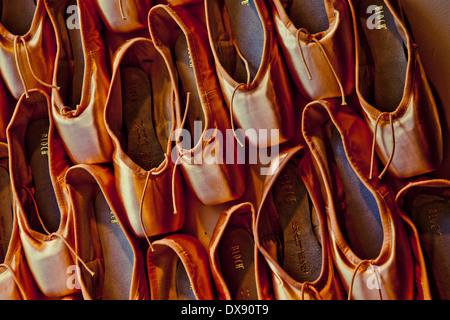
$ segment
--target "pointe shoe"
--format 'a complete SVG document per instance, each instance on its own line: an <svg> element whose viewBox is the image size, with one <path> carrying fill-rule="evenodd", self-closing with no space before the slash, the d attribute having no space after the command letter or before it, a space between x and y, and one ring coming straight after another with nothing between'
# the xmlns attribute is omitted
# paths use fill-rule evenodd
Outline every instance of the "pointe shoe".
<svg viewBox="0 0 450 320"><path fill-rule="evenodd" d="M145 29L148 27L148 12L154 4L155 0L95 0L98 11L105 26L111 31L115 33L130 33Z"/></svg>
<svg viewBox="0 0 450 320"><path fill-rule="evenodd" d="M268 147L290 141L296 133L294 118L294 107L289 76L282 58L271 18L264 2L260 0L242 1L214 0L205 0L206 19L208 35L216 66L218 80L225 100L231 115L237 126L244 131L249 144L259 147ZM277 130L277 137L272 137L273 130ZM238 136L240 143L244 143L243 138ZM265 136L261 130L267 130Z"/></svg>
<svg viewBox="0 0 450 320"><path fill-rule="evenodd" d="M184 199L184 182L181 170L175 170L175 164L172 160L174 121L173 99L174 89L172 80L163 58L155 48L151 40L144 38L136 38L123 45L118 52L114 60L114 69L105 112L105 122L114 145L113 165L116 184L120 200L124 208L134 236L144 238L174 232L182 227L185 214Z"/></svg>
<svg viewBox="0 0 450 320"><path fill-rule="evenodd" d="M338 99L314 101L305 107L303 114L303 134L308 146L317 162L317 170L320 181L323 185L322 194L327 211L331 250L333 260L349 299L366 300L415 300L416 290L414 278L414 259L405 222L398 214L394 202L394 197L388 185L377 179L371 181L368 177L371 166L370 161L361 155L370 154L372 134L363 119L348 106L341 106ZM377 163L373 163L372 170L378 175L379 168Z"/></svg>
<svg viewBox="0 0 450 320"><path fill-rule="evenodd" d="M206 250L198 240L193 236L182 234L175 234L153 242L152 244L153 250L148 250L147 261L148 275L150 286L152 300L214 300L214 295L208 256Z"/></svg>
<svg viewBox="0 0 450 320"><path fill-rule="evenodd" d="M215 228L209 244L209 257L211 270L218 294L218 300L257 300L265 297L264 293L269 289L265 287L269 285L267 281L259 281L257 270L257 251L254 240L253 233L253 224L255 212L253 204L246 202L234 206L222 213Z"/></svg>
<svg viewBox="0 0 450 320"><path fill-rule="evenodd" d="M411 236L413 247L416 252L417 260L417 272L418 286L423 288L419 295L419 299L433 300L448 300L450 296L449 284L448 279L449 270L448 266L449 254L449 211L450 181L445 179L426 179L418 181L410 182L399 191L396 197L396 202L400 212L409 222L413 231Z"/></svg>
<svg viewBox="0 0 450 320"><path fill-rule="evenodd" d="M0 300L35 300L40 298L40 293L29 270L20 240L17 221L14 216L11 192L11 184L9 170L8 144L0 143L0 185L1 231L2 237L0 241L0 276Z"/></svg>
<svg viewBox="0 0 450 320"><path fill-rule="evenodd" d="M22 95L32 89L39 89L51 94L54 65L56 54L56 42L51 21L46 11L44 0L10 1L3 0L0 4L0 15L1 19L0 24L0 73L8 90L16 101L20 99Z"/></svg>
<svg viewBox="0 0 450 320"><path fill-rule="evenodd" d="M266 260L273 283L274 299L279 300L340 300L345 299L346 295L334 266L330 248L324 203L321 193L321 184L314 171L314 159L308 149L302 146L297 146L284 151L276 158L272 160L271 173L264 182L262 200L256 216L255 229L255 241L258 248ZM258 269L262 278L264 273L264 269Z"/></svg>
<svg viewBox="0 0 450 320"><path fill-rule="evenodd" d="M440 166L443 158L443 144L442 131L437 106L423 68L418 50L402 16L402 10L394 5L395 1L383 0L370 1L366 0L350 0L350 5L355 36L356 62L356 91L364 118L374 135L374 147L385 168L380 174L381 179L386 171L396 178L408 178L434 171Z"/></svg>
<svg viewBox="0 0 450 320"><path fill-rule="evenodd" d="M43 296L53 299L69 296L79 293L79 289L67 285L69 268L80 258L76 254L73 241L74 221L68 211L68 205L62 182L64 173L71 165L55 129L53 121L49 116L50 97L44 92L39 90L30 90L28 99L23 95L19 101L7 132L9 144L11 184L14 205L14 214L17 221L19 238L31 273L36 284Z"/></svg>
<svg viewBox="0 0 450 320"><path fill-rule="evenodd" d="M337 0L303 1L299 0L291 1L289 5L284 6L285 1L273 0L271 4L275 28L287 67L295 84L303 96L309 101L321 99L341 97L342 103L346 104L345 97L351 94L355 88L354 73L355 69L353 33L350 14L347 1Z"/></svg>
<svg viewBox="0 0 450 320"><path fill-rule="evenodd" d="M74 164L98 164L111 162L113 147L104 123L104 109L110 82L110 75L106 64L105 47L101 37L102 23L93 4L93 0L84 1L68 0L45 0L47 10L52 21L57 41L57 52L53 84L60 89L52 89L52 116L67 153ZM69 25L68 19L79 22ZM67 18L67 12L73 13ZM67 10L73 6L74 11Z"/></svg>
<svg viewBox="0 0 450 320"><path fill-rule="evenodd" d="M150 296L146 276L144 255L140 248L139 240L132 236L126 223L125 215L116 190L113 173L110 168L100 165L76 165L69 169L65 177L65 183L75 223L75 241L78 255L95 273L94 277L87 273L85 268L77 260L77 272L79 272L79 283L85 300L148 300Z"/></svg>
<svg viewBox="0 0 450 320"><path fill-rule="evenodd" d="M237 163L239 149L231 131L230 117L225 106L215 72L214 61L210 51L206 31L202 25L186 10L180 7L176 8L166 5L159 5L152 8L149 15L149 29L156 48L164 58L173 78L180 80L174 83L177 99L175 103L176 125L176 131L181 132L176 137L178 159L173 159L182 169L186 182L202 204L209 206L228 202L241 197L245 189L245 170L243 165Z"/></svg>

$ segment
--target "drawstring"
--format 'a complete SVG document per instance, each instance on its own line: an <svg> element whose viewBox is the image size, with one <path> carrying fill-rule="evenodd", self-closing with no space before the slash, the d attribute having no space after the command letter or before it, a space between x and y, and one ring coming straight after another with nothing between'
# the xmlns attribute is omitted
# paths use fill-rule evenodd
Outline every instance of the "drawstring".
<svg viewBox="0 0 450 320"><path fill-rule="evenodd" d="M234 107L233 102L238 89L243 86L249 86L251 81L251 75L248 60L243 56L238 47L236 43L236 42L232 43L234 44L236 51L238 55L243 62L246 70L247 76L247 80L246 84L242 83L238 84L234 89L231 97L230 106L230 120L234 137L241 147L245 146L244 145L239 139L237 135L233 118Z"/></svg>
<svg viewBox="0 0 450 320"><path fill-rule="evenodd" d="M144 235L147 241L152 252L154 252L154 249L148 236L143 221L143 214L142 216L145 196L147 189L149 181L150 175L156 175L160 173L160 171L149 171L147 174L146 180L144 186L144 187L141 198L139 210L139 214L141 227L143 229ZM165 158L164 162L165 164L168 160L167 154L165 154Z"/></svg>
<svg viewBox="0 0 450 320"><path fill-rule="evenodd" d="M312 291L315 295L318 300L323 300L322 296L321 295L317 289L314 286L307 282L304 282L302 285L301 292L301 296L302 300L305 300L305 289L306 287Z"/></svg>
<svg viewBox="0 0 450 320"><path fill-rule="evenodd" d="M308 74L309 80L312 80L312 76L309 68L305 58L303 52L302 46L300 40L300 33L302 32L306 34L308 40L307 44L308 44L312 41L311 40L317 44L320 49L330 68L337 82L341 92L342 98L342 105L347 105L345 98L345 94L342 83L341 82L330 60L328 55L320 41L316 39L314 35L311 35L309 31L304 28L302 28L297 30L297 41L298 47L300 51L302 59Z"/></svg>
<svg viewBox="0 0 450 320"><path fill-rule="evenodd" d="M388 169L393 160L394 155L395 151L395 138L394 127L393 123L392 114L389 114L390 128L391 126L392 136L392 150L389 159L380 175L377 177L381 180ZM388 114L386 113L381 113L378 117L375 124L375 128L373 137L372 146L371 162L370 169L370 175L369 179L372 180L373 176L373 170L375 158L375 150L377 133L380 120L383 115Z"/></svg>
<svg viewBox="0 0 450 320"><path fill-rule="evenodd" d="M22 37L18 36L14 36L14 54L16 66L24 89L25 90L26 98L29 98L29 92L22 70L20 66L19 60L18 43L18 39L20 39L24 48L28 66L31 73L37 82L46 87L55 89L60 90L60 87L50 84L47 83L41 80L35 73L33 69L30 57L27 46L25 41Z"/></svg>
<svg viewBox="0 0 450 320"><path fill-rule="evenodd" d="M298 29L297 32L297 41L298 47L300 51L303 63L308 74L309 81L310 80L312 80L312 76L305 58L304 55L302 46L300 42L300 32L307 29Z"/></svg>
<svg viewBox="0 0 450 320"><path fill-rule="evenodd" d="M382 295L381 289L381 285L379 279L379 273L377 268L371 262L366 260L361 260L357 265L353 273L349 290L348 295L348 300L351 300L353 290L354 282L356 275L357 274L359 269L363 264L367 264L368 263L371 267L372 265L372 270L374 271L376 278L378 289L379 296L380 300L383 300Z"/></svg>
<svg viewBox="0 0 450 320"><path fill-rule="evenodd" d="M4 264L0 264L0 267L3 267L10 271L10 272L12 275L14 281L19 290L22 297L23 299L26 296L20 285L20 281L19 283L17 276L16 278L15 272L12 269L10 265L3 263Z"/></svg>
<svg viewBox="0 0 450 320"><path fill-rule="evenodd" d="M143 208L145 196L148 186L150 175L157 175L161 173L161 171L154 171L150 170L147 174L145 183L141 198L139 210L139 214L141 227L143 229L144 235L149 245L151 252L154 252L154 249L148 236L145 227L143 220ZM173 214L176 215L178 214L176 203L175 185L176 167L178 166L180 159L188 152L185 152L178 156L177 160L174 167L172 175L172 195L173 207L174 211ZM190 103L190 97L191 93L187 92L185 112L183 118L181 125L181 128L183 128L187 119L187 116ZM164 163L169 161L167 153L166 152Z"/></svg>
<svg viewBox="0 0 450 320"><path fill-rule="evenodd" d="M230 118L233 134L236 140L242 148L244 145L240 140L236 133L236 131L234 122L233 117L234 117L233 114L234 105L233 104L235 95L238 89L242 86L246 86L246 84L242 83L238 85L237 85L234 90L231 97L230 106Z"/></svg>
<svg viewBox="0 0 450 320"><path fill-rule="evenodd" d="M121 17L123 20L127 20L127 19L124 12L123 5L123 1L121 0L119 0L119 8L121 16Z"/></svg>
<svg viewBox="0 0 450 320"><path fill-rule="evenodd" d="M28 187L24 186L23 185L23 189L25 189L32 200L35 207L36 213L37 216L45 233L49 236L56 236L60 238L64 243L66 246L72 253L76 258L85 268L91 275L93 277L95 274L86 264L83 260L72 247L63 236L57 233L55 233L51 234L45 227L39 213L36 201L31 191Z"/></svg>

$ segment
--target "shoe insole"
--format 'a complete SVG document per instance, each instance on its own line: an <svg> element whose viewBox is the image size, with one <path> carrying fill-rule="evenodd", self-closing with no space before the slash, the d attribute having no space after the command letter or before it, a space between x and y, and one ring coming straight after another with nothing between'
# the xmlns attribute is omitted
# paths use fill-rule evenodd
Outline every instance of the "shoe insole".
<svg viewBox="0 0 450 320"><path fill-rule="evenodd" d="M250 74L250 83L254 79L261 64L265 41L265 36L263 26L257 11L254 0L245 1L235 0L224 0L226 7L228 11L233 28L237 46L239 50L248 63ZM246 69L238 68L235 75L235 81L242 83L247 83L247 74L245 70ZM227 59L227 57L222 58Z"/></svg>
<svg viewBox="0 0 450 320"><path fill-rule="evenodd" d="M179 301L180 300L197 300L197 299L192 288L192 284L191 283L188 275L183 263L179 260L177 265L176 272L176 288Z"/></svg>
<svg viewBox="0 0 450 320"><path fill-rule="evenodd" d="M21 36L27 34L32 24L36 9L36 0L2 0L0 5L1 11L1 22L6 29L13 34Z"/></svg>
<svg viewBox="0 0 450 320"><path fill-rule="evenodd" d="M137 164L145 170L150 170L160 165L164 159L164 153L158 140L155 131L152 112L153 105L152 90L152 85L146 73L141 69L134 67L127 67L121 69L122 100L124 125L127 136L127 144L126 151L129 157Z"/></svg>
<svg viewBox="0 0 450 320"><path fill-rule="evenodd" d="M186 97L187 93L190 92L189 104L185 128L187 130L191 133L192 141L190 141L191 147L183 145L184 148L188 150L195 146L199 142L194 140L195 136L200 137L200 134L195 135L193 130L198 130L197 127L203 132L205 121L205 117L199 94L199 89L198 89L189 48L187 42L186 38L182 32L175 44L174 51L174 58L180 80L180 87L182 91L180 95ZM181 106L182 108L186 106L186 101L182 101ZM185 110L182 109L181 116L183 118Z"/></svg>
<svg viewBox="0 0 450 320"><path fill-rule="evenodd" d="M279 216L280 222L283 232L283 244L282 265L284 270L294 279L299 282L314 281L319 277L322 267L322 252L321 243L317 235L317 228L313 223L313 212L311 207L307 189L298 171L298 167L293 162L289 162L283 170L277 180L272 190L273 200Z"/></svg>
<svg viewBox="0 0 450 320"><path fill-rule="evenodd" d="M417 228L421 245L423 250L428 269L432 294L434 299L450 300L450 199L439 195L427 194L420 194L414 200L410 210L411 217L413 222Z"/></svg>
<svg viewBox="0 0 450 320"><path fill-rule="evenodd" d="M345 210L341 213L343 214L341 227L348 244L355 254L361 259L374 259L379 255L383 242L383 231L380 214L377 203L373 195L364 185L354 171L348 160L340 134L334 126L331 135L331 144L340 178L344 189L345 197Z"/></svg>
<svg viewBox="0 0 450 320"><path fill-rule="evenodd" d="M31 123L28 127L26 133L26 147L28 159L33 179L35 190L35 198L38 214L48 232L52 233L58 230L60 223L60 212L50 174L49 161L49 147L48 143L49 119L40 119ZM40 225L34 224L35 229L40 231ZM34 221L34 217L30 217L30 221Z"/></svg>
<svg viewBox="0 0 450 320"><path fill-rule="evenodd" d="M71 85L69 90L70 94L69 99L66 103L70 104L69 107L75 107L80 103L82 94L83 83L85 63L84 50L83 51L82 36L81 29L74 27L76 28L67 28L67 31L71 45L73 62L72 71L73 72L71 82L69 82ZM72 19L74 14L77 14L79 20L79 10L75 13L69 10L65 10L65 21L68 21L69 18ZM72 6L76 6L78 8L77 0L71 0L67 2L67 7ZM60 85L65 86L63 79L59 84ZM65 77L69 77L66 74Z"/></svg>
<svg viewBox="0 0 450 320"><path fill-rule="evenodd" d="M225 231L219 245L218 252L222 274L225 282L229 290L232 300L258 300L256 284L254 258L254 241L250 233L244 228L229 226Z"/></svg>
<svg viewBox="0 0 450 320"><path fill-rule="evenodd" d="M12 231L13 220L13 216L11 196L10 177L8 171L5 169L0 167L0 261L3 262L5 258L8 248Z"/></svg>
<svg viewBox="0 0 450 320"><path fill-rule="evenodd" d="M312 34L318 33L327 30L329 26L329 21L324 2L323 0L294 0L290 1L281 1L284 2L291 2L285 5L286 12L297 29L298 28L305 28Z"/></svg>
<svg viewBox="0 0 450 320"><path fill-rule="evenodd" d="M102 250L105 268L103 293L102 296L103 300L129 300L133 269L133 252L128 240L105 199L101 191L96 198L95 203L95 214L98 233Z"/></svg>
<svg viewBox="0 0 450 320"><path fill-rule="evenodd" d="M391 112L396 110L403 96L404 88L406 79L407 59L404 43L398 29L397 29L394 18L383 0L362 0L359 7L359 12L362 34L368 46L368 50L373 62L372 77L374 78L373 89L373 97L364 97L368 102L373 104L377 109L383 112ZM375 11L375 5L382 9L379 11ZM376 21L380 17L379 23Z"/></svg>

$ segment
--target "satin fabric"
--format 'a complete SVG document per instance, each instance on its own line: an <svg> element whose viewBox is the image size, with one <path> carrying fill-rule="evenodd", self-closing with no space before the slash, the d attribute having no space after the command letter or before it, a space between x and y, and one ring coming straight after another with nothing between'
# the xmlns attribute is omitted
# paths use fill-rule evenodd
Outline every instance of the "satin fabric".
<svg viewBox="0 0 450 320"><path fill-rule="evenodd" d="M176 102L175 100L176 129L182 129L183 111L181 99L182 93L178 85L178 72L175 67L175 62L172 54L174 45L175 33L186 37L196 81L196 87L198 91L205 120L202 124L203 131L196 144L190 149L183 148L182 143L177 143L177 149L181 167L186 181L193 192L202 203L207 206L219 204L231 201L241 197L245 189L245 167L237 161L242 157L231 130L230 117L227 111L214 70L214 61L209 46L206 31L202 25L185 9L162 5L157 5L151 10L149 16L149 29L156 48L164 57L174 82ZM194 129L189 132L194 137ZM181 28L181 32L176 29Z"/></svg>
<svg viewBox="0 0 450 320"><path fill-rule="evenodd" d="M431 268L427 269L427 265L422 247L420 241L418 229L411 220L411 216L407 208L411 206L410 197L414 200L414 196L419 194L424 191L430 192L433 189L436 194L448 197L450 185L450 181L445 179L429 179L425 177L408 183L398 192L395 199L399 214L407 221L410 226L411 231L410 234L412 246L416 258L415 265L415 277L419 291L417 299L424 300L428 300L439 299L437 288L433 293L430 287L430 283L431 279L440 280L431 274ZM433 296L434 293L437 296Z"/></svg>
<svg viewBox="0 0 450 320"><path fill-rule="evenodd" d="M280 0L272 0L271 7L274 23L284 60L295 84L305 98L309 101L350 95L355 87L354 73L355 69L354 44L350 14L347 1L337 0L324 0L329 22L329 28L316 34L309 34L308 30L299 34L299 30L305 28L301 25L295 25L285 10ZM326 59L328 58L342 85L342 91L332 70ZM322 53L320 46L313 42L311 36L318 40L327 54ZM312 76L309 80L307 67ZM301 57L304 56L305 62Z"/></svg>
<svg viewBox="0 0 450 320"><path fill-rule="evenodd" d="M228 72L221 61L217 46L218 41L231 43L236 42L234 33L229 31L230 17L223 0L205 0L205 7L207 28L210 45L214 57L219 83L225 100L228 107L233 114L233 118L237 126L245 131L250 130L256 130L257 135L247 134L247 140L251 145L259 147L268 147L288 141L295 135L294 107L289 76L279 48L272 20L264 2L259 0L254 1L257 9L259 18L264 30L264 44L262 58L257 74L250 83L239 83ZM239 59L234 48L230 53L233 57L227 55L222 59ZM271 130L278 130L278 137L274 138L270 135ZM270 133L265 136L259 130L266 130Z"/></svg>
<svg viewBox="0 0 450 320"><path fill-rule="evenodd" d="M77 105L72 105L60 92L70 90L71 81L66 81L67 73L66 68L74 63L72 51L65 24L64 16L68 1L46 0L46 6L52 21L58 47L53 84L62 87L60 90L52 89L52 115L59 133L64 143L67 152L72 162L76 164L98 164L111 162L113 147L104 123L104 109L110 83L110 75L107 67L105 55L105 48L101 37L102 23L93 4L93 0L78 2L79 16L83 46L84 70L81 98Z"/></svg>
<svg viewBox="0 0 450 320"><path fill-rule="evenodd" d="M113 172L110 168L100 165L75 165L68 170L65 177L65 183L67 187L72 211L75 221L75 241L78 254L94 273L94 277L87 273L83 265L77 260L77 266L81 272L80 277L81 289L85 300L97 300L102 299L103 286L105 271L103 253L98 236L96 225L96 219L93 212L94 208L93 200L99 192L103 194L115 219L118 223L117 227L121 228L125 235L132 250L133 273L129 285L129 300L149 300L150 294L145 273L145 263L138 239L133 236L129 230L130 226L126 222L126 216L119 200L115 185ZM88 200L93 201L88 204Z"/></svg>
<svg viewBox="0 0 450 320"><path fill-rule="evenodd" d="M50 98L45 92L38 90L32 90L28 99L23 95L19 101L7 132L10 150L10 167L12 186L12 192L14 199L14 213L17 220L19 236L28 265L35 281L42 294L49 298L59 298L77 293L80 289L70 288L67 284L67 271L69 267L75 264L75 259L70 249L74 247L73 238L73 217L69 214L67 201L61 180L65 171L71 165L65 153L54 126L53 122L50 117L50 127L48 140L50 175L59 209L60 219L59 228L55 232L48 234L33 229L30 224L29 217L36 209L30 194L25 191L24 187L30 188L33 195L34 190L31 172L24 147L25 130L32 121L40 119L49 119Z"/></svg>
<svg viewBox="0 0 450 320"><path fill-rule="evenodd" d="M13 217L12 231L9 240L9 244L3 261L2 262L3 266L0 267L0 300L34 300L40 298L41 295L35 283L31 274L26 260L24 255L23 248L20 241L18 225L17 221L14 217L13 207L11 207L11 214ZM9 173L9 168L8 145L4 143L0 143L0 167L4 169Z"/></svg>
<svg viewBox="0 0 450 320"><path fill-rule="evenodd" d="M256 217L254 227L255 241L258 249L264 257L271 273L274 299L279 300L341 300L346 297L338 274L335 269L330 249L326 214L319 181L314 172L314 160L310 152L302 145L285 150L276 158L272 160L270 173L264 182L262 199ZM322 265L321 272L318 278L310 282L298 282L281 266L278 260L279 254L278 250L282 247L282 232L279 228L279 217L272 199L272 189L283 169L293 157L300 157L299 173L306 186L313 205L316 209L319 219L322 249ZM257 271L261 274L260 279L264 278L264 272L263 263Z"/></svg>
<svg viewBox="0 0 450 320"><path fill-rule="evenodd" d="M177 288L172 287L176 281L173 273L176 269L177 263L182 263L190 280L190 287L197 300L214 300L213 284L209 264L207 252L201 243L194 236L183 234L175 234L156 241L152 243L153 249L148 251L147 257L148 277L152 295L151 296L152 300L178 300Z"/></svg>
<svg viewBox="0 0 450 320"><path fill-rule="evenodd" d="M403 219L397 213L394 201L394 196L386 184L378 180L368 180L368 174L370 167L368 159L356 155L370 154L370 143L372 134L364 121L348 107L339 105L337 100L321 100L308 104L305 108L303 116L303 132L306 142L318 164L319 175L323 185L322 189L327 215L330 238L331 254L347 294L352 290L352 294L348 299L367 300L377 300L381 298L385 300L404 300L415 299L416 295L413 258L409 238L405 230L406 226ZM373 259L365 260L358 257L347 244L339 224L339 216L345 208L339 195L342 191L336 182L335 177L337 173L331 159L328 159L325 145L326 133L322 126L328 121L336 127L342 138L347 158L359 178L373 195L377 203L381 219L383 234L383 242L378 256ZM374 280L374 275L378 279L380 291L366 284ZM375 173L379 170L375 164Z"/></svg>
<svg viewBox="0 0 450 320"><path fill-rule="evenodd" d="M147 29L147 19L149 11L154 4L154 0L94 0L98 11L105 26L111 31L117 33L128 33L135 32L140 30Z"/></svg>
<svg viewBox="0 0 450 320"><path fill-rule="evenodd" d="M54 63L56 56L56 39L54 35L52 24L46 11L44 0L38 0L36 3L36 10L30 27L26 34L22 35L16 35L7 30L5 26L0 23L0 73L6 86L14 99L18 101L26 90L37 89L50 93L51 89L38 82L37 78L46 83L51 85L53 75ZM17 54L15 54L14 45L14 40L17 36ZM31 70L27 60L26 49L29 55L32 69ZM16 58L18 62L19 68L17 67ZM24 85L22 82L23 76ZM34 77L32 73L37 76Z"/></svg>
<svg viewBox="0 0 450 320"><path fill-rule="evenodd" d="M364 87L367 83L367 75L362 75L360 70L363 64L370 64L370 58L366 57L366 49L363 45L361 27L358 23L359 19L357 1L349 1L353 21L356 55L356 92L360 102L364 118L373 133L377 128L376 145L376 151L383 164L387 165L393 152L392 161L387 170L396 178L408 178L434 171L441 165L443 157L443 143L442 130L436 103L424 71L417 47L402 18L400 9L391 1L385 0L386 9L392 13L397 27L403 39L407 53L408 62L405 77L405 84L402 99L393 112L382 113L376 106L369 103L367 97L363 96ZM393 129L390 127L392 118Z"/></svg>
<svg viewBox="0 0 450 320"><path fill-rule="evenodd" d="M160 54L155 50L152 40L144 38L136 38L122 46L116 56L112 81L107 100L105 115L105 122L110 136L114 144L113 162L116 185L120 200L125 209L128 221L134 235L140 238L154 236L177 231L182 227L185 214L184 199L184 182L181 170L177 169L172 158L173 143L171 139L174 130L173 87L172 81ZM152 111L154 115L154 123L158 124L156 131L159 140L167 145L162 148L166 156L165 160L152 170L148 171L136 164L126 153L121 145L122 129L122 102L120 82L120 64L130 50L138 54L135 58L153 60L156 67L154 74L161 79L162 88L153 98L155 105ZM141 201L144 193L144 200L141 207Z"/></svg>

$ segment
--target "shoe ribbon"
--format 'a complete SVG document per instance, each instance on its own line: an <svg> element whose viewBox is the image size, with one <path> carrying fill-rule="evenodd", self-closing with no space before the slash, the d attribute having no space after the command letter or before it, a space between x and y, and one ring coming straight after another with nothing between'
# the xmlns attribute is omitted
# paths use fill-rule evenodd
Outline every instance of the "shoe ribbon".
<svg viewBox="0 0 450 320"><path fill-rule="evenodd" d="M29 90L24 77L22 68L21 67L19 61L19 53L18 48L19 44L18 40L20 40L24 48L25 53L28 66L29 70L30 70L32 75L35 79L37 82L46 87L51 88L58 90L60 90L60 87L50 84L47 83L41 80L35 73L33 69L31 61L26 42L23 38L19 36L15 36L14 39L14 54L16 66L24 89L25 90L26 98L29 98Z"/></svg>
<svg viewBox="0 0 450 320"><path fill-rule="evenodd" d="M245 83L240 83L234 88L230 101L230 119L232 130L234 137L241 147L245 146L244 145L240 140L236 133L236 131L234 121L234 99L237 92L241 87L247 87L250 85L251 79L251 75L248 60L243 56L236 43L235 41L234 44L237 53L240 58L244 64L246 70L247 76L247 82Z"/></svg>
<svg viewBox="0 0 450 320"><path fill-rule="evenodd" d="M323 299L320 293L312 284L308 282L304 282L303 284L302 282L301 293L301 299L304 300L305 300L305 289L307 288L315 294L316 300L323 300Z"/></svg>
<svg viewBox="0 0 450 320"><path fill-rule="evenodd" d="M300 51L303 63L308 74L309 80L313 80L312 75L304 55L301 41L300 37L301 33L306 34L307 38L306 45L310 44L312 42L316 43L321 51L329 66L337 82L341 92L342 98L342 105L347 105L345 98L345 94L342 83L339 78L329 58L329 57L322 44L315 36L310 34L308 30L304 28L298 29L296 34L298 47Z"/></svg>
<svg viewBox="0 0 450 320"><path fill-rule="evenodd" d="M348 300L351 300L353 291L354 281L360 267L365 264L366 265L372 266L372 270L374 271L376 280L377 282L379 296L380 300L383 300L381 288L380 277L378 269L376 266L374 266L372 262L367 260L362 260L356 265L355 269L354 269L348 294Z"/></svg>
<svg viewBox="0 0 450 320"><path fill-rule="evenodd" d="M24 186L23 185L23 189L27 192L29 196L32 200L36 211L36 214L41 225L45 233L50 237L55 236L61 239L66 246L69 250L83 266L90 274L93 277L95 274L87 265L83 260L77 253L73 248L61 234L57 233L50 233L46 228L40 216L38 209L37 204L33 195L31 191L28 187Z"/></svg>
<svg viewBox="0 0 450 320"><path fill-rule="evenodd" d="M377 133L379 125L379 123L382 117L383 116L387 114L389 115L389 120L392 133L392 150L389 159L380 175L377 178L381 180L387 171L391 163L392 163L395 151L395 135L393 121L392 114L385 113L381 113L378 117L375 123L375 127L374 132L372 144L371 160L370 171L370 175L369 179L372 180L373 176L373 170L375 158L375 150Z"/></svg>
<svg viewBox="0 0 450 320"><path fill-rule="evenodd" d="M119 8L122 20L127 20L127 19L124 12L123 5L123 0L119 0Z"/></svg>
<svg viewBox="0 0 450 320"><path fill-rule="evenodd" d="M154 249L151 243L151 241L145 229L145 226L143 222L143 209L145 197L148 186L149 181L151 175L155 176L160 174L164 169L158 170L160 171L151 170L147 173L146 180L144 186L143 192L141 198L139 212L141 227L143 229L144 235L149 245L151 251L154 252ZM177 168L180 164L182 159L185 155L194 153L192 148L190 151L180 152L174 165L171 181L172 191L173 214L176 215L178 214L175 189L176 171ZM183 119L181 124L181 128L183 128L187 119L188 112L190 103L190 97L191 93L187 92L186 100L187 100L184 114ZM163 163L166 163L170 160L166 152L165 154L165 159ZM180 137L176 137L176 146L178 146Z"/></svg>

